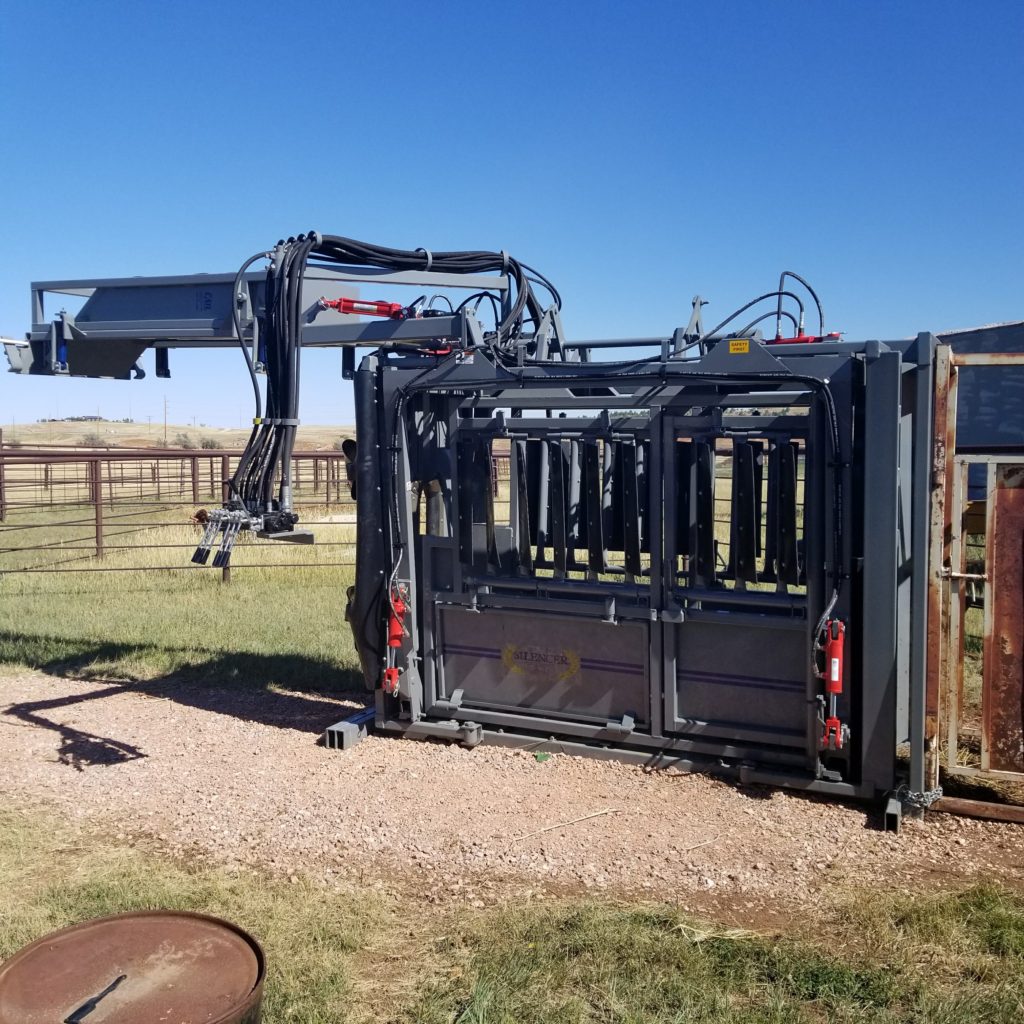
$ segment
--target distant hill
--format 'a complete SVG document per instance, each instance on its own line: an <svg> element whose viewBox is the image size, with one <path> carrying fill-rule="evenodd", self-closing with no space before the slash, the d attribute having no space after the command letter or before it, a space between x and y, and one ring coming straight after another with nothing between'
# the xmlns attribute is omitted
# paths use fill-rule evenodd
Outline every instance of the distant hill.
<svg viewBox="0 0 1024 1024"><path fill-rule="evenodd" d="M3 442L34 446L86 446L86 438L95 445L97 436L103 439L104 447L165 447L163 423L129 423L91 419L87 420L66 420L2 426ZM225 449L241 449L249 436L250 428L227 428L169 424L166 431L167 447L177 447L175 439L185 434L198 450L204 439L211 439ZM331 450L338 438L354 436L354 426L299 426L296 446L298 450Z"/></svg>

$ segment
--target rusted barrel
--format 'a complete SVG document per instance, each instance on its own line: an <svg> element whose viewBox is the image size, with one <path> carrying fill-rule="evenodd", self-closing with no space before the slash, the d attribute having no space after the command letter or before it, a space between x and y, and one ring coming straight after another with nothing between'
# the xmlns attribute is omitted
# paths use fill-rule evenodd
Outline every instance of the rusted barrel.
<svg viewBox="0 0 1024 1024"><path fill-rule="evenodd" d="M39 938L0 966L0 1024L171 1024L259 1024L265 969L264 955L258 943L243 930L228 922L204 915L182 912L156 911L122 914L86 922Z"/></svg>

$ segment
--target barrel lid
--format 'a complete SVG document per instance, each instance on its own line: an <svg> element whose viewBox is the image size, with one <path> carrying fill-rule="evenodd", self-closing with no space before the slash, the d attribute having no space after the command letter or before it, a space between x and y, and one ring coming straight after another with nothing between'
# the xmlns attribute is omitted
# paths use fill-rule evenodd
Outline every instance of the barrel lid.
<svg viewBox="0 0 1024 1024"><path fill-rule="evenodd" d="M262 982L265 964L260 946L240 928L219 919L185 912L156 911L117 915L90 921L41 937L0 967L0 1024L159 1024L215 1024L235 1020L239 1010L251 1007L250 997Z"/></svg>

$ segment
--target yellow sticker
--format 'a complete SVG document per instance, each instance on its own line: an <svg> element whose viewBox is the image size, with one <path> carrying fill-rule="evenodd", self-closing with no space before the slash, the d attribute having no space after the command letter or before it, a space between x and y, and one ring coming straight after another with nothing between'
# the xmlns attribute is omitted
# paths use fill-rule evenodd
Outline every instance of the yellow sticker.
<svg viewBox="0 0 1024 1024"><path fill-rule="evenodd" d="M749 339L735 339L729 341L729 354L748 354L750 350L750 343Z"/></svg>

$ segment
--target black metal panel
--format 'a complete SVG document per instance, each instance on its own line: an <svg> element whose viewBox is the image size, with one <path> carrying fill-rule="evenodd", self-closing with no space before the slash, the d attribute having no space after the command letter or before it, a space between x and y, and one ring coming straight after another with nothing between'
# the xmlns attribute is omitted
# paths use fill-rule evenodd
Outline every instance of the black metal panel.
<svg viewBox="0 0 1024 1024"><path fill-rule="evenodd" d="M515 440L510 455L510 487L516 487L517 508L516 537L517 567L520 571L531 573L533 568L531 537L532 533L530 519L531 497L529 490L527 455L527 441Z"/></svg>
<svg viewBox="0 0 1024 1024"><path fill-rule="evenodd" d="M588 567L591 572L602 573L605 567L602 506L601 455L597 441L587 441L582 444L582 460L586 522L586 544L588 551Z"/></svg>
<svg viewBox="0 0 1024 1024"><path fill-rule="evenodd" d="M628 573L637 577L642 574L641 545L640 483L638 478L637 455L637 446L630 444L620 445L623 486L623 509L622 526L624 537L625 568Z"/></svg>
<svg viewBox="0 0 1024 1024"><path fill-rule="evenodd" d="M675 695L673 731L719 737L734 743L770 743L789 748L802 748L806 740L805 687L807 652L804 632L785 620L764 619L760 626L739 628L728 622L687 621L674 628L675 660Z"/></svg>
<svg viewBox="0 0 1024 1024"><path fill-rule="evenodd" d="M640 547L642 552L648 554L652 551L649 534L649 507L650 485L651 445L648 440L640 440L637 444L637 464L638 498L640 525Z"/></svg>
<svg viewBox="0 0 1024 1024"><path fill-rule="evenodd" d="M778 534L778 556L777 560L778 578L783 583L795 585L799 584L800 574L797 551L797 447L792 443L778 445L778 507L777 512Z"/></svg>
<svg viewBox="0 0 1024 1024"><path fill-rule="evenodd" d="M730 548L730 567L735 579L750 582L756 581L757 575L756 552L756 533L757 523L755 491L754 453L751 444L738 440L733 446Z"/></svg>
<svg viewBox="0 0 1024 1024"><path fill-rule="evenodd" d="M488 611L481 614L446 607L439 616L442 693L448 695L460 688L466 707L513 710L538 715L564 716L572 720L601 724L631 716L638 727L647 722L649 624L642 622L611 626L598 620L554 615L545 616L542 631L534 614Z"/></svg>
<svg viewBox="0 0 1024 1024"><path fill-rule="evenodd" d="M602 503L607 549L614 551L623 551L625 546L624 519L623 444L618 442L605 441L605 472Z"/></svg>
<svg viewBox="0 0 1024 1024"><path fill-rule="evenodd" d="M529 534L530 542L538 547L538 558L542 557L541 552L548 543L547 474L547 455L543 441L525 440L527 489L529 498Z"/></svg>
<svg viewBox="0 0 1024 1024"><path fill-rule="evenodd" d="M547 442L549 455L549 472L551 532L552 555L556 577L565 577L568 563L567 556L568 537L566 512L567 500L565 478L565 458L562 442L557 440Z"/></svg>
<svg viewBox="0 0 1024 1024"><path fill-rule="evenodd" d="M491 463L487 447L475 438L459 438L457 446L458 506L458 541L460 560L463 564L481 571L485 569L493 551L493 508L490 497L491 479ZM478 525L485 526L483 531L474 528Z"/></svg>
<svg viewBox="0 0 1024 1024"><path fill-rule="evenodd" d="M690 553L691 514L690 510L692 462L693 458L693 444L688 441L677 441L674 446L675 455L676 517L676 553L683 557Z"/></svg>
<svg viewBox="0 0 1024 1024"><path fill-rule="evenodd" d="M694 554L694 566L691 578L693 584L699 586L713 585L715 578L715 520L714 485L714 449L712 444L701 441L694 444L692 475L693 528L691 534L691 549Z"/></svg>

